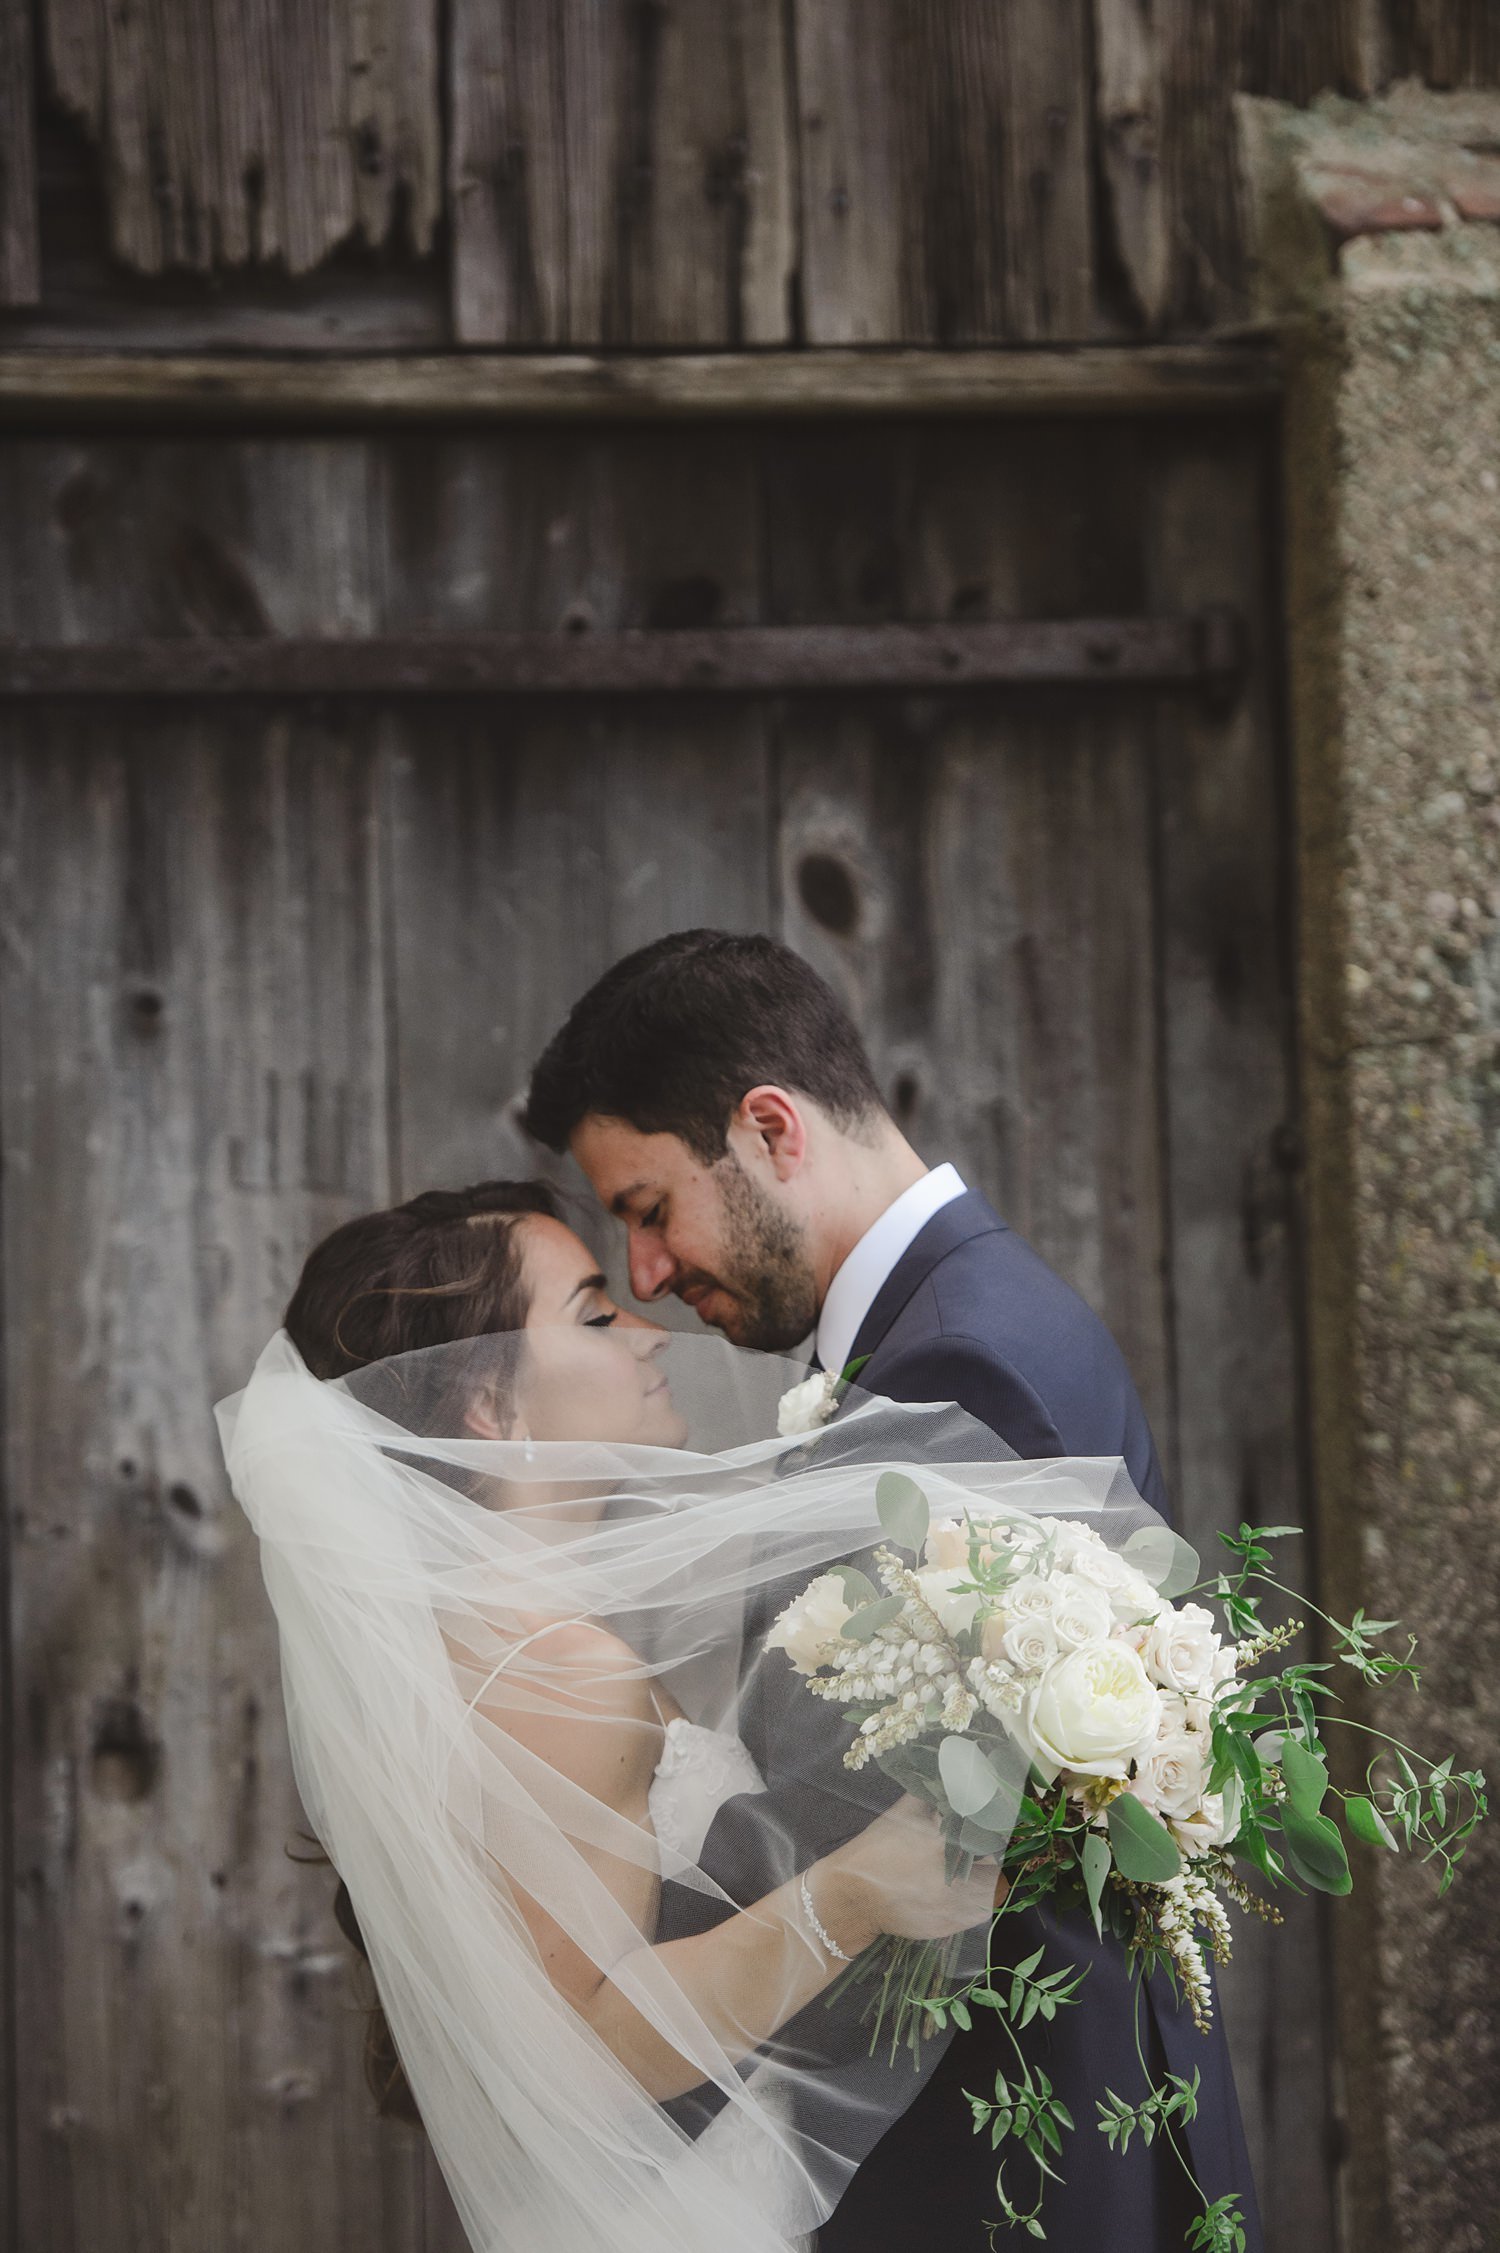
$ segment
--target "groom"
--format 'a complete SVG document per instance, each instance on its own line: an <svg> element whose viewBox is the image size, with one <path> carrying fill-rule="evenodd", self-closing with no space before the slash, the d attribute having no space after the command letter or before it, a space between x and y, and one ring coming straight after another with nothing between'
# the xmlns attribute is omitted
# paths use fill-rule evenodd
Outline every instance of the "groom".
<svg viewBox="0 0 1500 2253"><path fill-rule="evenodd" d="M675 933L619 961L577 1004L534 1071L525 1122L537 1140L577 1157L605 1207L627 1226L632 1290L646 1303L672 1292L736 1344L785 1353L812 1335L819 1366L837 1373L861 1358L860 1387L898 1401L956 1401L1022 1456L1122 1456L1143 1498L1165 1514L1166 1496L1148 1425L1121 1354L1100 1321L949 1164L929 1170L889 1117L856 1029L834 994L801 958L771 938L700 930ZM1134 1999L1117 1943L1100 1943L1087 1916L1035 1909L1006 1921L1016 1960L1047 1941L1051 1963L1089 1967L1077 2004L1027 2029L1021 2042L1077 2123L1043 2210L1049 2243L1072 2253L1106 2242L1114 2253L1179 2253L1198 2206L1166 2137L1115 2155L1095 2128L1094 2099L1108 2087L1134 2101L1144 2095ZM935 2075L869 2155L818 2237L821 2253L986 2253L985 2221L997 2212L989 2140L973 2136L964 2089L986 2094L1006 2061L998 2030L983 2013L973 2033L955 2036ZM1250 2253L1261 2253L1254 2197L1222 2027L1203 2037L1160 1974L1145 1990L1138 2035L1150 2075L1201 2073L1197 2118L1181 2135L1206 2196L1241 2191ZM753 1897L754 1826L732 1800L712 1828L699 1859L732 1895Z"/></svg>

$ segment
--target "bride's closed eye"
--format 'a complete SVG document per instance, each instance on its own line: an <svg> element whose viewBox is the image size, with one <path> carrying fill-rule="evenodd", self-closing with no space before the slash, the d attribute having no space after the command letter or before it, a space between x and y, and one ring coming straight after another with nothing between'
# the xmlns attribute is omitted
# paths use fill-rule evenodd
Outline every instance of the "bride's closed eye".
<svg viewBox="0 0 1500 2253"><path fill-rule="evenodd" d="M618 1320L617 1310L608 1313L585 1318L584 1326L593 1327L610 1327Z"/></svg>

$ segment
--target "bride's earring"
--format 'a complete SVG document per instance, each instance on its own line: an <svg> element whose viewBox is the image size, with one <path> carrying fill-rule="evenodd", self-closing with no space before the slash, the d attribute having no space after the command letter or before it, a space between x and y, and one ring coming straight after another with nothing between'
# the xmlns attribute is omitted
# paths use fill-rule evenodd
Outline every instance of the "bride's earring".
<svg viewBox="0 0 1500 2253"><path fill-rule="evenodd" d="M529 1464L535 1460L535 1445L529 1434L524 1441L523 1452L524 1460Z"/></svg>

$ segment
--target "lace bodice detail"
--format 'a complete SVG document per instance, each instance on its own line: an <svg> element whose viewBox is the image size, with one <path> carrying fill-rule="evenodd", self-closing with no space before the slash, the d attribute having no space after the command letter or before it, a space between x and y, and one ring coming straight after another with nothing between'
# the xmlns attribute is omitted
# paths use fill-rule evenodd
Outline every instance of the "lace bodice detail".
<svg viewBox="0 0 1500 2253"><path fill-rule="evenodd" d="M764 1782L751 1755L738 1736L677 1717L666 1724L661 1755L648 1795L649 1814L660 1845L694 1862L716 1812L730 1797L765 1790Z"/></svg>

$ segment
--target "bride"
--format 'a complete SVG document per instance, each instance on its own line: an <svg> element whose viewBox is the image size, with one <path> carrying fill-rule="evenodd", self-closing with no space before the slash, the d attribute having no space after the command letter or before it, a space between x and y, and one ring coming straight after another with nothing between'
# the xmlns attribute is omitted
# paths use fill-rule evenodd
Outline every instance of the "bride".
<svg viewBox="0 0 1500 2253"><path fill-rule="evenodd" d="M909 1412L866 1401L847 1421L868 1436L834 1451L774 1438L776 1394L802 1373L708 1339L677 1339L619 1307L544 1184L502 1184L426 1196L342 1226L311 1253L279 1331L243 1391L218 1409L231 1482L257 1533L278 1628L293 1765L308 1817L340 1875L345 1924L369 1956L395 2051L474 2248L536 2253L774 2253L817 2227L865 2153L931 2070L871 2057L856 2014L827 2006L829 1991L882 1935L981 1938L995 1898L994 1865L949 1885L937 1822L911 1799L880 1808L852 1775L842 1805L822 1778L750 1862L780 1879L752 1900L732 1902L695 1862L710 1821L731 1797L753 1810L763 1780L739 1733L761 1666L787 1663L756 1636L778 1594L878 1539L870 1464L912 1458ZM696 1895L687 1937L657 1940L665 1887Z"/></svg>

